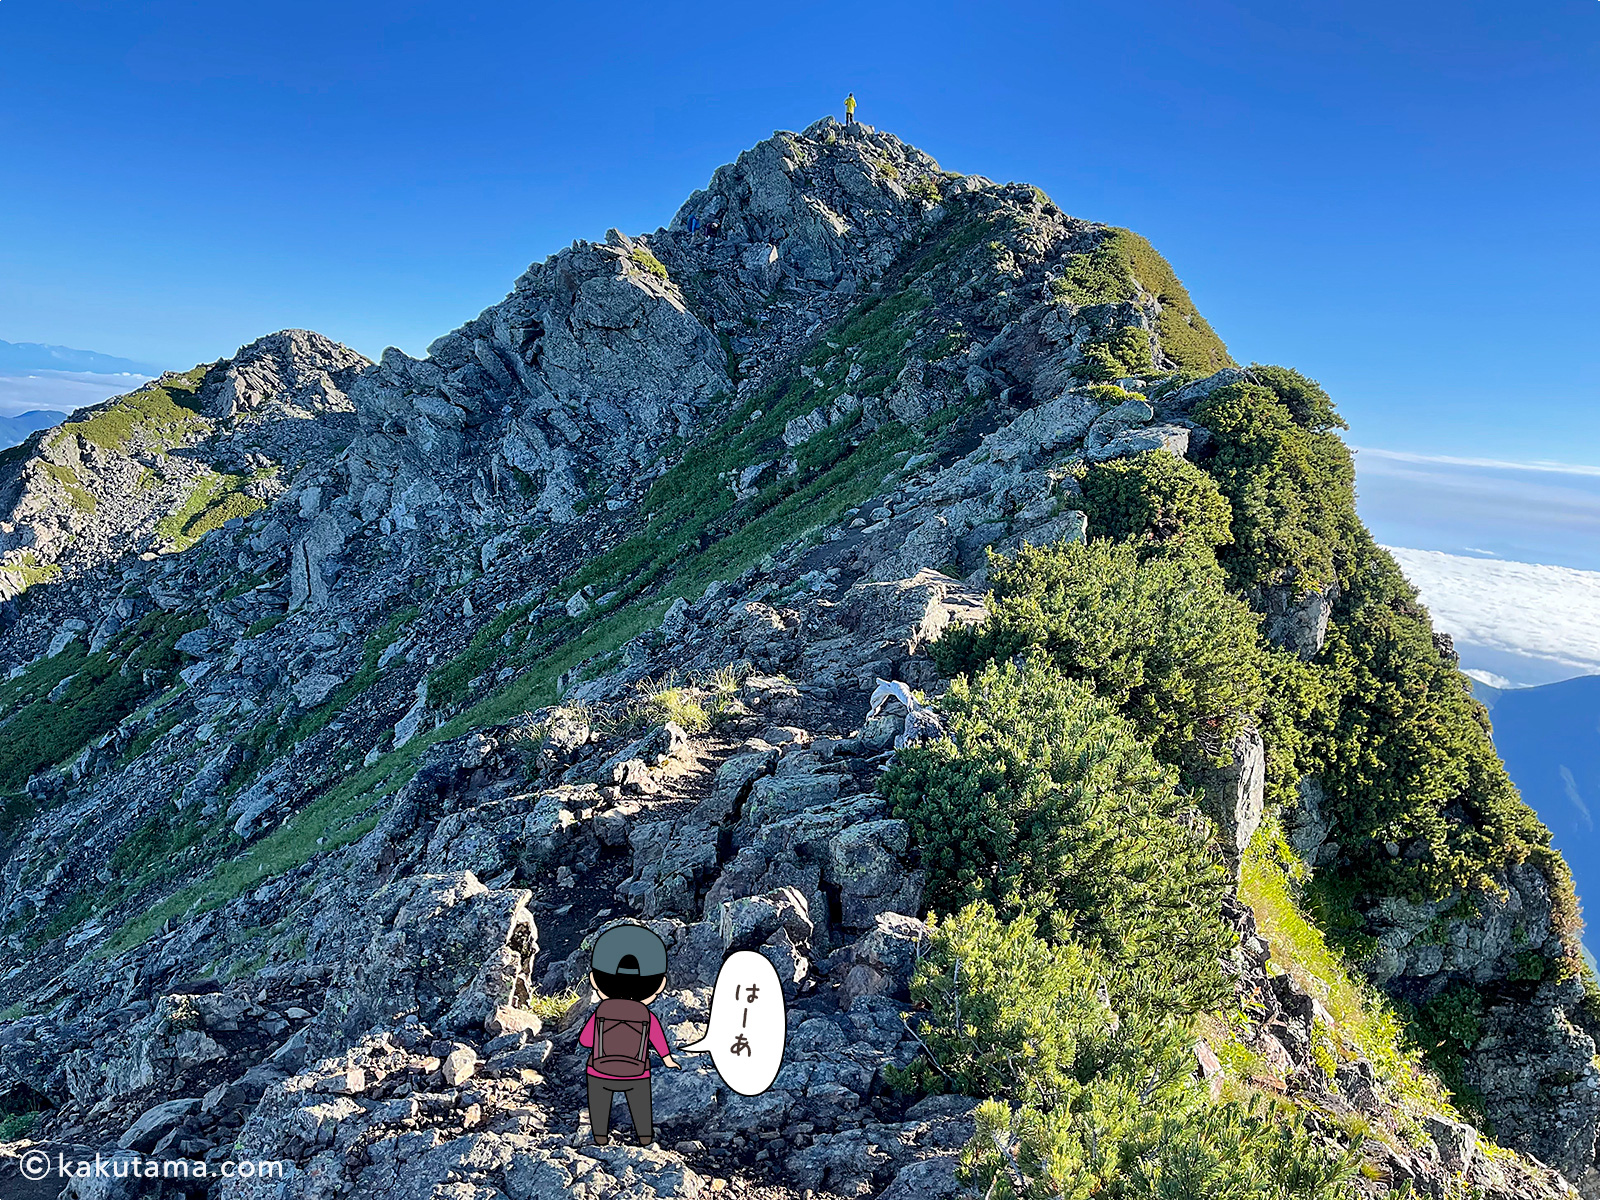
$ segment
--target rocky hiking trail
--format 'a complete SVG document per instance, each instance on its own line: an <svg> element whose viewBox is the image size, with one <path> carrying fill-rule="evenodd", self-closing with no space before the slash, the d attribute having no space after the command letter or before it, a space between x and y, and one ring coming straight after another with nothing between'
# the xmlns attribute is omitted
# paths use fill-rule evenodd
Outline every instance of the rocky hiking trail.
<svg viewBox="0 0 1600 1200"><path fill-rule="evenodd" d="M957 1193L956 1153L972 1136L971 1099L938 1096L907 1105L884 1074L919 1053L904 990L926 931L915 915L921 888L903 831L872 790L904 722L899 706L863 727L867 690L880 668L915 677L925 669L921 636L983 611L973 592L933 575L865 587L872 601L744 604L748 633L729 647L721 625L699 626L691 607L662 655L682 660L733 649L792 661L793 676L745 674L713 733L692 738L674 724L601 735L597 709L570 704L541 714L538 738L513 725L439 744L373 831L293 892L325 893L318 921L347 926L317 944L347 946L348 958L293 967L261 989L167 994L154 1012L113 1017L98 1032L126 1043L118 1102L101 1101L59 1131L63 1141L146 1152L280 1159L296 1164L294 1196L548 1196L888 1196L896 1200ZM702 1056L654 1073L659 1147L593 1147L587 1136L578 1028L589 1007L580 1000L545 1021L524 1008L541 995L571 994L588 969L583 943L616 917L638 915L664 936L671 949L669 991L655 1007L676 1046L701 1034L711 985L726 950L760 948L783 968L790 1027L787 1061L771 1093L748 1099L728 1094ZM1285 975L1268 975L1269 954L1242 907L1239 988L1257 1015L1252 1040L1325 1109L1330 1131L1350 1112L1385 1118L1392 1102L1360 1062L1341 1069L1339 1095L1316 1083L1309 1056L1320 1007ZM1475 1153L1471 1129L1440 1126L1434 1161L1389 1157L1387 1177L1423 1181L1443 1166L1506 1188L1505 1167ZM223 923L260 919L276 898L251 897L222 909ZM829 637L839 608L879 614L855 624L856 638ZM276 1196L275 1187L231 1182L211 1195ZM378 889L346 915L333 894L360 895L368 878ZM415 1015L374 1032L368 1017L409 1008ZM1559 1195L1531 1178L1507 1195ZM489 881L437 869L471 860ZM312 1063L345 1030L354 1047ZM1199 1047L1196 1073L1217 1073L1214 1057ZM803 669L806 661L827 663L821 682ZM522 891L501 882L510 872L533 884ZM651 680L653 661L623 671Z"/></svg>
<svg viewBox="0 0 1600 1200"><path fill-rule="evenodd" d="M569 1194L525 1181L515 1165L532 1155L555 1181L610 1169L649 1180L662 1196L721 1192L763 1196L861 1194L897 1178L949 1180L949 1153L970 1138L969 1101L929 1100L909 1109L881 1087L881 1070L914 1051L898 1010L922 923L888 905L916 909L917 886L904 879L905 838L870 790L900 721L881 718L863 741L844 706L781 677L749 675L716 738L692 739L670 722L634 739L596 741L577 709L561 711L528 767L483 734L440 746L375 832L349 854L383 879L402 877L411 859L470 858L495 806L544 805L537 886L525 892L489 891L470 874L406 876L406 890L433 906L480 902L513 917L473 928L501 947L449 1009L476 1015L483 1032L436 1035L414 1018L301 1075L285 1075L327 1036L334 1014L395 1001L391 974L340 984L349 967L301 969L251 995L231 990L165 997L163 1013L134 1032L166 1046L138 1045L130 1067L162 1061L195 1095L141 1108L153 1095L140 1088L61 1131L88 1144L114 1139L129 1151L212 1153L231 1135L251 1157L282 1157L368 1188L386 1169L395 1127L429 1132L405 1174L417 1193L431 1170L460 1171L461 1139L477 1138L471 1161L486 1168L506 1157L505 1195ZM533 977L547 995L568 991L587 971L581 940L630 907L642 912L673 944L672 989L655 1007L678 1045L697 1036L711 982L726 950L765 945L786 956L790 1012L789 1061L772 1093L746 1102L725 1095L704 1058L687 1058L682 1071L656 1070L656 1113L666 1151L587 1146L578 1026L587 1009L580 1003L549 1026L519 1008L485 1008L491 983L495 999L528 1001ZM515 792L529 770L618 781L559 785L539 798ZM835 925L869 933L824 955ZM260 1035L300 1028L276 1049ZM770 1178L779 1163L786 1178L810 1185L796 1190ZM403 933L414 944L457 929ZM253 1053L263 1061L231 1078ZM383 953L381 933L364 953ZM482 955L484 943L453 951Z"/></svg>

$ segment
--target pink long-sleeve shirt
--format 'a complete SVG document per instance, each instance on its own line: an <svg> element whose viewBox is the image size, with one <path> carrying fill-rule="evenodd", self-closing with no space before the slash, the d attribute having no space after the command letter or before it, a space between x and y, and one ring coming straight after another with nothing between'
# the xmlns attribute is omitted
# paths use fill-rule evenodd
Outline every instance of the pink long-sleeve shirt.
<svg viewBox="0 0 1600 1200"><path fill-rule="evenodd" d="M663 1028L655 1015L651 1012L648 1038L650 1045L661 1058L666 1059L671 1053ZM588 1049L594 1048L596 1016L592 1013L579 1035L579 1044ZM649 1078L650 1074L648 1067L642 1075L632 1076L622 1076L608 1075L597 1070L591 1064L587 1068L587 1075L609 1079L640 1079Z"/></svg>

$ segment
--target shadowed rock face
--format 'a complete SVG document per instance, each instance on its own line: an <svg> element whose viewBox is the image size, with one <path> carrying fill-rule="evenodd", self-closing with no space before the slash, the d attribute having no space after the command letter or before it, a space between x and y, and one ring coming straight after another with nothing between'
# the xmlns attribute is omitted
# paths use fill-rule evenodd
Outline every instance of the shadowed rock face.
<svg viewBox="0 0 1600 1200"><path fill-rule="evenodd" d="M889 134L827 121L770 138L722 169L654 234L578 243L527 270L506 298L413 358L390 348L377 365L313 333L289 330L85 414L0 460L0 734L0 883L0 1094L43 1097L42 1134L68 1144L289 1162L288 1180L228 1180L207 1194L237 1200L604 1197L957 1195L956 1155L975 1129L966 1097L907 1102L888 1081L922 1050L905 1016L908 978L927 942L920 849L876 789L887 755L908 739L938 737L933 639L984 618L987 553L1089 536L1077 478L1085 464L1145 453L1203 458L1211 435L1190 416L1201 396L1249 376L1234 367L1160 390L1131 375L1116 394L1089 385L1106 344L1132 331L1153 376L1177 364L1161 340L1163 300L1137 279L1102 304L1063 295L1063 264L1103 243L1106 227L1068 216L1031 187L951 174ZM670 948L669 990L654 1006L675 1046L699 1037L724 955L754 949L774 963L790 1008L785 1064L770 1093L743 1098L698 1058L654 1081L659 1147L592 1146L581 1121L588 942L622 916L646 921ZM1582 1176L1595 1135L1593 1048L1567 1019L1577 997L1553 983L1532 1004L1485 1017L1493 1041L1467 1067L1514 1143ZM1246 908L1232 908L1242 945L1231 963L1252 1046L1285 1092L1332 1131L1360 1119L1399 1130L1400 1109L1370 1062L1340 1063L1335 1088L1311 1053L1327 1010L1280 972ZM1420 995L1441 972L1502 979L1523 950L1558 954L1545 878L1528 865L1512 872L1502 907L1389 911L1377 977L1399 995ZM1458 1171L1492 1198L1562 1196L1552 1172L1479 1150L1476 1132L1440 1118L1421 1143L1377 1141L1368 1161L1379 1177L1439 1190ZM1241 854L1261 823L1266 744L1247 728L1207 790L1220 851ZM1274 642L1311 658L1328 623L1322 597L1259 597ZM1309 862L1336 864L1310 779L1293 839ZM1220 1088L1218 1057L1201 1045L1197 1069Z"/></svg>

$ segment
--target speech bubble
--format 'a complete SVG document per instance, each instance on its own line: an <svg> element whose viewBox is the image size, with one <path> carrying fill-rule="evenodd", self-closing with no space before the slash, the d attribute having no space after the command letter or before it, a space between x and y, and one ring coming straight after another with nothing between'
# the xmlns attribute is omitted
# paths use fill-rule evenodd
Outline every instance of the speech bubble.
<svg viewBox="0 0 1600 1200"><path fill-rule="evenodd" d="M684 1053L710 1053L719 1075L731 1090L746 1096L756 1096L770 1089L782 1064L787 1034L786 1008L777 972L770 961L755 951L738 951L725 958L715 984L707 1033L696 1043L681 1048Z"/></svg>

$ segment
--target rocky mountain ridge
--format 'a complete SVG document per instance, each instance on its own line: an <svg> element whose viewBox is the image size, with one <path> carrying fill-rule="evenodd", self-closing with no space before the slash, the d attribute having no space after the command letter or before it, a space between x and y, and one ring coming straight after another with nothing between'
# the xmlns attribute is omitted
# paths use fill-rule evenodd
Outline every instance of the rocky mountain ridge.
<svg viewBox="0 0 1600 1200"><path fill-rule="evenodd" d="M747 150L653 235L576 244L525 272L506 299L412 358L390 349L376 365L316 334L290 330L86 412L0 456L1 853L0 924L12 961L0 989L0 1109L45 1111L33 1133L54 1143L220 1159L239 1151L295 1164L285 1191L231 1180L211 1196L449 1196L956 1195L974 1099L906 1095L897 1076L924 1051L906 988L928 942L922 851L876 787L908 714L863 720L878 678L937 694L945 682L927 649L946 630L984 620L990 555L1091 537L1082 468L1155 454L1203 462L1219 436L1194 415L1207 400L1256 377L1234 365L1163 260L1133 235L1067 216L1035 188L952 174L890 135L826 121ZM1600 1093L1578 980L1544 971L1566 954L1552 879L1522 863L1500 874L1501 892L1381 901L1372 911L1374 981L1420 1002L1441 979L1493 986L1538 959L1538 986L1484 1014L1464 1069L1502 1139L1590 1191ZM1566 1195L1555 1172L1488 1144L1447 1105L1425 1110L1334 1024L1315 979L1282 958L1248 906L1233 904L1231 971L1251 1067L1224 1066L1216 1033L1195 1048L1196 1086L1280 1094L1331 1148L1368 1126L1362 1189ZM771 1093L742 1099L706 1065L660 1074L656 1109L665 1150L589 1146L578 1117L584 940L621 915L648 920L671 946L674 977L659 1012L678 1043L697 1033L724 952L758 948L777 964L790 1002L790 1059ZM1237 869L1261 826L1267 743L1254 728L1239 733L1205 788L1219 839ZM1270 641L1308 662L1322 653L1340 589L1282 581L1254 590ZM1342 853L1311 776L1283 825L1304 861L1336 874Z"/></svg>

